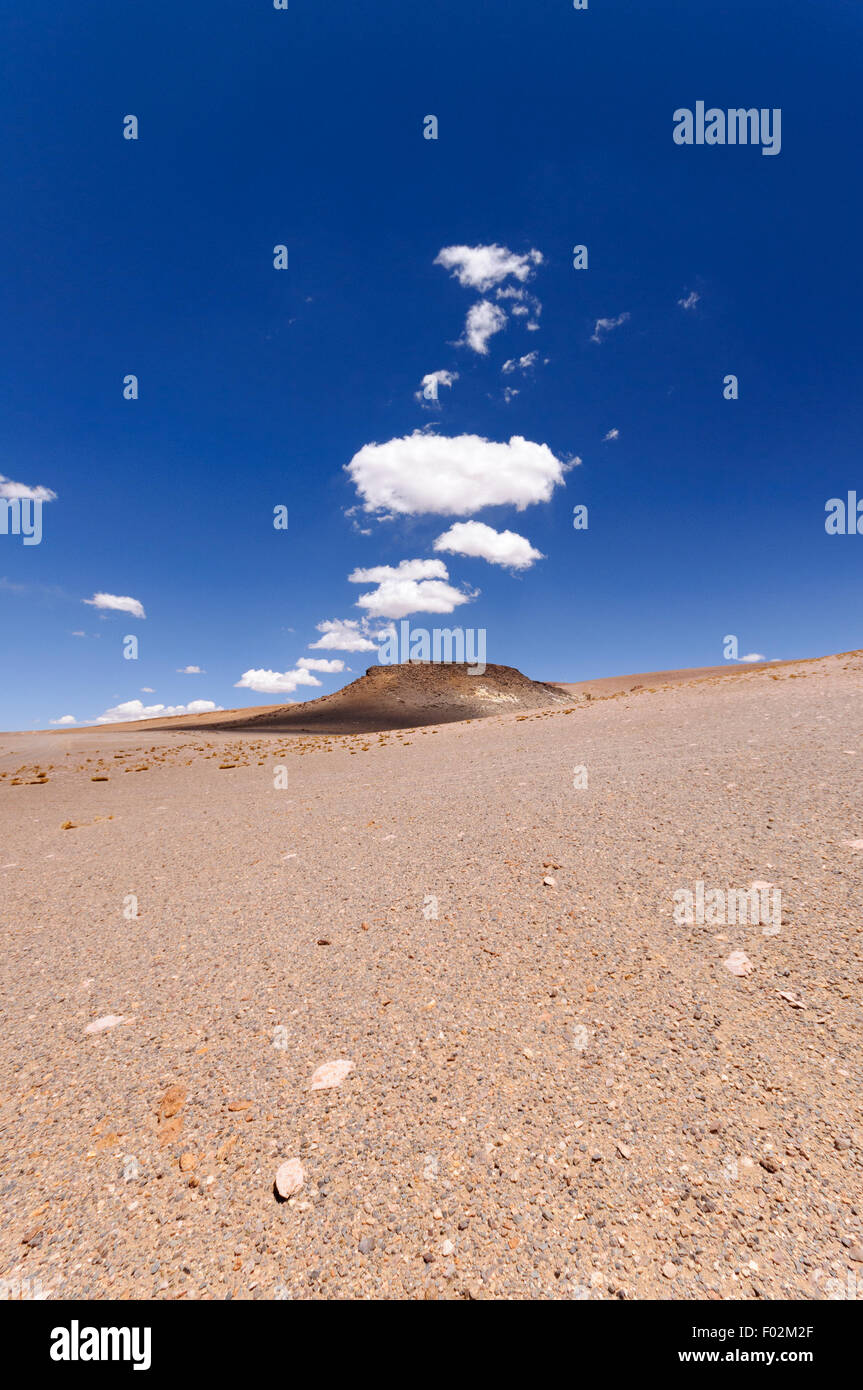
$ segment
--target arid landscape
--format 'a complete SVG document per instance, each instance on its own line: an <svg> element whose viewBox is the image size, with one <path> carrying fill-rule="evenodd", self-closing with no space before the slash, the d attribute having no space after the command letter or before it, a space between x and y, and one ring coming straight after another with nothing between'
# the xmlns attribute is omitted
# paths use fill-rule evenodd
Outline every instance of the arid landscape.
<svg viewBox="0 0 863 1390"><path fill-rule="evenodd" d="M3 1279L26 1279L51 1297L101 1299L347 1298L812 1299L851 1297L863 1272L863 1121L860 1106L863 652L806 661L630 676L576 685L539 685L503 666L476 677L437 668L380 669L319 702L132 725L0 736L0 875L3 931ZM676 892L780 888L782 920L739 924L677 921Z"/></svg>

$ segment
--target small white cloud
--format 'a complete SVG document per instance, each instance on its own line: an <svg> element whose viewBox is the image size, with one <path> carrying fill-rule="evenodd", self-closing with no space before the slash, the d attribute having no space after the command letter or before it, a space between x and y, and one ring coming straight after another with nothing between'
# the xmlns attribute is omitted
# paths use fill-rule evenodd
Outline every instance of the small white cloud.
<svg viewBox="0 0 863 1390"><path fill-rule="evenodd" d="M692 291L677 301L679 306L685 310L689 310L693 309L700 299L700 295L696 292Z"/></svg>
<svg viewBox="0 0 863 1390"><path fill-rule="evenodd" d="M418 430L409 436L363 447L346 467L367 512L410 515L430 514L466 516L488 506L511 505L520 511L532 503L549 501L556 486L563 483L567 465L559 461L545 444L535 444L518 435L500 444L474 435L449 437Z"/></svg>
<svg viewBox="0 0 863 1390"><path fill-rule="evenodd" d="M53 725L72 725L77 722L75 716L67 714L49 722Z"/></svg>
<svg viewBox="0 0 863 1390"><path fill-rule="evenodd" d="M42 502L49 502L56 499L57 494L50 489L40 485L32 486L13 481L0 474L0 499L13 500L28 500Z"/></svg>
<svg viewBox="0 0 863 1390"><path fill-rule="evenodd" d="M603 442L607 442L617 440L620 436L620 431L616 428L611 428L603 438Z"/></svg>
<svg viewBox="0 0 863 1390"><path fill-rule="evenodd" d="M460 591L448 583L448 571L442 560L403 560L398 567L384 566L355 570L349 577L350 582L359 583L372 582L378 587L358 597L357 606L367 609L369 617L399 619L415 612L450 613L457 607L470 601L476 594Z"/></svg>
<svg viewBox="0 0 863 1390"><path fill-rule="evenodd" d="M518 358L510 359L505 362L501 369L503 374L511 374L517 371L525 372L534 367L539 357L539 352L535 350Z"/></svg>
<svg viewBox="0 0 863 1390"><path fill-rule="evenodd" d="M629 312L625 312L614 318L601 318L596 320L594 331L590 340L600 344L609 333L629 320L630 316Z"/></svg>
<svg viewBox="0 0 863 1390"><path fill-rule="evenodd" d="M504 389L503 393L505 402L508 403L520 393L519 389L507 386Z"/></svg>
<svg viewBox="0 0 863 1390"><path fill-rule="evenodd" d="M315 626L324 635L315 642L308 645L311 650L336 650L354 653L377 650L377 643L371 640L365 629L365 623L361 624L358 620L325 620Z"/></svg>
<svg viewBox="0 0 863 1390"><path fill-rule="evenodd" d="M496 305L487 300L482 300L468 311L462 342L466 343L472 350L481 355L487 355L489 338L505 327L507 320L505 312Z"/></svg>
<svg viewBox="0 0 863 1390"><path fill-rule="evenodd" d="M85 638L86 634L83 630L76 630L71 633L72 636L79 638Z"/></svg>
<svg viewBox="0 0 863 1390"><path fill-rule="evenodd" d="M343 671L345 667L344 661L340 659L315 659L303 657L298 660L296 664L298 668L316 671L320 673L339 673Z"/></svg>
<svg viewBox="0 0 863 1390"><path fill-rule="evenodd" d="M177 673L182 674L198 675L207 673L203 669L196 665L189 665L183 668L178 668Z"/></svg>
<svg viewBox="0 0 863 1390"><path fill-rule="evenodd" d="M149 687L142 687L141 690L142 693L154 693L154 689Z"/></svg>
<svg viewBox="0 0 863 1390"><path fill-rule="evenodd" d="M87 604L100 609L122 611L138 618L144 619L146 615L143 606L137 599L126 596L118 596L105 593L96 593L91 600L82 600Z"/></svg>
<svg viewBox="0 0 863 1390"><path fill-rule="evenodd" d="M443 561L432 559L402 560L397 567L382 565L356 569L347 577L350 583L380 583L392 577L414 580L433 579L437 578L448 579L448 571Z"/></svg>
<svg viewBox="0 0 863 1390"><path fill-rule="evenodd" d="M508 530L499 532L487 525L474 521L456 523L435 540L433 549L475 558L481 558L491 563L518 570L528 569L537 560L545 557L525 537Z"/></svg>
<svg viewBox="0 0 863 1390"><path fill-rule="evenodd" d="M423 403L438 402L439 388L442 386L450 388L460 375L456 372L451 372L443 369L427 374L422 378L419 390L415 394L415 399Z"/></svg>
<svg viewBox="0 0 863 1390"><path fill-rule="evenodd" d="M767 661L765 654L754 653L750 653L740 657L740 662L745 663L755 663Z"/></svg>
<svg viewBox="0 0 863 1390"><path fill-rule="evenodd" d="M534 249L523 255L519 255L500 245L493 244L475 246L457 245L442 248L434 263L450 270L463 287L475 289L483 293L511 276L523 284L535 273L535 267L543 263L542 253Z"/></svg>
<svg viewBox="0 0 863 1390"><path fill-rule="evenodd" d="M187 705L168 706L161 704L146 706L139 700L135 699L106 710L95 722L100 724L166 717L217 711L222 708L211 701L203 700L192 701Z"/></svg>
<svg viewBox="0 0 863 1390"><path fill-rule="evenodd" d="M296 669L282 673L264 669L252 669L243 673L239 681L235 683L235 688L246 688L259 693L290 694L299 686L320 686L321 682L306 669Z"/></svg>

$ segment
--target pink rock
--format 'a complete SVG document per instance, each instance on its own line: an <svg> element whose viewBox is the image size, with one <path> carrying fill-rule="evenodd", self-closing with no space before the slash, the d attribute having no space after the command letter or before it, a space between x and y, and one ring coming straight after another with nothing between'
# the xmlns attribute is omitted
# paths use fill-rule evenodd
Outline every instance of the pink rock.
<svg viewBox="0 0 863 1390"><path fill-rule="evenodd" d="M744 977L750 973L754 968L752 963L743 951L734 951L724 963L727 970L733 975L739 977Z"/></svg>
<svg viewBox="0 0 863 1390"><path fill-rule="evenodd" d="M275 1178L275 1186L278 1193L283 1199L287 1199L297 1194L303 1186L306 1176L302 1165L299 1159L290 1159L282 1163L278 1169Z"/></svg>
<svg viewBox="0 0 863 1390"><path fill-rule="evenodd" d="M338 1059L321 1065L317 1068L312 1077L309 1086L309 1090L317 1090L338 1087L355 1066L352 1060Z"/></svg>
<svg viewBox="0 0 863 1390"><path fill-rule="evenodd" d="M126 1021L123 1016L107 1015L93 1021L86 1026L84 1032L87 1034L95 1034L114 1027Z"/></svg>

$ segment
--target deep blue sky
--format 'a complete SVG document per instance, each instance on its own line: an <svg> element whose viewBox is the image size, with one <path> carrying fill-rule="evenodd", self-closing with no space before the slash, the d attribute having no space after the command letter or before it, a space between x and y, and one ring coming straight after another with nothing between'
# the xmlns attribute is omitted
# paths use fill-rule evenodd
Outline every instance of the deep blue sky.
<svg viewBox="0 0 863 1390"><path fill-rule="evenodd" d="M594 1L581 13L566 0L294 0L280 13L266 0L62 0L30 8L4 0L0 8L0 197L2 201L0 475L58 494L44 509L41 545L0 534L1 729L42 727L70 712L81 723L122 702L256 704L279 698L233 686L248 668L290 671L299 657L341 657L359 674L375 655L308 651L320 620L362 617L350 570L433 556L432 542L459 517L422 515L383 522L344 515L360 499L343 468L360 448L426 428L502 441L519 434L564 458L582 457L547 503L477 512L473 519L526 536L546 557L519 574L477 558L445 556L451 584L482 591L450 616L411 615L413 626L485 626L490 659L554 680L721 662L723 635L738 634L741 652L787 659L858 647L863 537L827 537L824 501L863 485L860 455L861 224L859 82L863 12L858 0ZM476 294L433 263L443 246L493 244L545 257L527 288L543 303L538 333L510 321L483 356L455 344ZM718 107L781 107L782 151L675 146L671 114L702 99ZM432 412L413 398L423 374L445 367L461 375ZM139 599L147 620L83 605L97 591ZM502 377L503 360L539 351L533 373ZM631 318L595 344L595 320L625 313ZM295 693L311 699L354 677L347 672ZM282 502L291 512L287 534L272 529L272 508ZM572 531L573 504L589 505L589 531ZM572 269L573 244L588 244L590 270ZM122 400L125 374L140 377L140 400ZM139 636L140 660L123 660L121 638ZM725 374L740 377L740 400L723 400ZM438 142L422 139L424 115L440 118ZM288 244L289 270L273 270L274 244ZM140 119L138 142L122 139L127 113Z"/></svg>

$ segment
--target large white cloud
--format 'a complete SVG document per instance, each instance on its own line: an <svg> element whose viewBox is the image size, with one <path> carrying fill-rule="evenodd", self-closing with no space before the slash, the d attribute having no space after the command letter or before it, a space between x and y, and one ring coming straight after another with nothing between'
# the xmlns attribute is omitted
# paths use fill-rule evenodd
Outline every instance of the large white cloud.
<svg viewBox="0 0 863 1390"><path fill-rule="evenodd" d="M472 350L481 355L487 355L489 338L505 327L507 320L505 312L498 306L484 299L470 308L467 315L463 340Z"/></svg>
<svg viewBox="0 0 863 1390"><path fill-rule="evenodd" d="M210 700L195 700L186 705L167 706L163 704L145 706L138 698L106 710L95 722L101 724L209 712L222 709Z"/></svg>
<svg viewBox="0 0 863 1390"><path fill-rule="evenodd" d="M349 577L349 582L360 583L370 582L378 586L358 598L357 605L366 609L370 617L398 619L415 612L450 613L457 607L470 601L476 594L459 590L448 583L448 572L443 560L404 560L397 567L383 566L355 570Z"/></svg>
<svg viewBox="0 0 863 1390"><path fill-rule="evenodd" d="M143 606L137 599L126 596L120 596L104 593L95 593L92 599L83 600L84 603L101 609L121 611L138 618L144 619L146 615Z"/></svg>
<svg viewBox="0 0 863 1390"><path fill-rule="evenodd" d="M473 246L455 245L442 248L433 263L450 270L462 286L484 292L511 276L522 283L529 279L543 259L542 253L534 249L520 256L499 244Z"/></svg>
<svg viewBox="0 0 863 1390"><path fill-rule="evenodd" d="M243 673L239 681L235 683L235 688L246 688L259 693L281 694L285 693L290 694L299 686L320 686L321 682L304 667L281 673L266 669L251 669Z"/></svg>
<svg viewBox="0 0 863 1390"><path fill-rule="evenodd" d="M500 532L480 522L470 521L456 523L434 541L434 549L469 557L485 559L490 563L520 570L527 569L538 559L544 558L541 552L533 547L525 537L508 530Z"/></svg>
<svg viewBox="0 0 863 1390"><path fill-rule="evenodd" d="M411 435L378 444L366 444L345 467L356 487L366 511L410 515L470 515L488 506L511 505L520 511L532 503L547 502L569 466L558 460L547 446L515 436L507 442L496 443L475 435L448 437L417 430Z"/></svg>
<svg viewBox="0 0 863 1390"><path fill-rule="evenodd" d="M29 500L41 502L48 502L56 499L57 494L50 489L40 485L32 486L17 482L0 475L0 499L17 500Z"/></svg>

